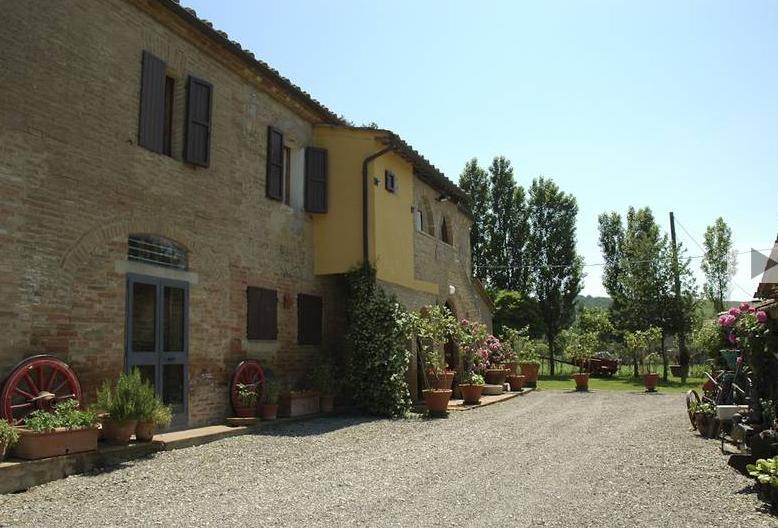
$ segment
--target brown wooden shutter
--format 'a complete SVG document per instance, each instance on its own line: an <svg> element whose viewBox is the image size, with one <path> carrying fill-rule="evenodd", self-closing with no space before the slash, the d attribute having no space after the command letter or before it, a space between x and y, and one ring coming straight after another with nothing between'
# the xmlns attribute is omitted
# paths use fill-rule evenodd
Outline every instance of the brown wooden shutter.
<svg viewBox="0 0 778 528"><path fill-rule="evenodd" d="M313 147L307 147L305 154L305 197L304 202L306 211L316 213L327 213L327 150Z"/></svg>
<svg viewBox="0 0 778 528"><path fill-rule="evenodd" d="M297 299L298 303L298 344L307 345L317 345L321 344L322 334L322 298L314 295L299 294Z"/></svg>
<svg viewBox="0 0 778 528"><path fill-rule="evenodd" d="M158 153L163 153L164 147L165 107L166 63L145 50L142 59L142 73L141 86L138 145Z"/></svg>
<svg viewBox="0 0 778 528"><path fill-rule="evenodd" d="M210 155L211 115L213 86L206 81L190 76L188 80L188 96L186 130L185 161L203 167L209 167Z"/></svg>
<svg viewBox="0 0 778 528"><path fill-rule="evenodd" d="M267 197L277 200L283 200L284 158L284 143L283 134L278 130L272 127L268 127L267 150L266 189Z"/></svg>
<svg viewBox="0 0 778 528"><path fill-rule="evenodd" d="M277 291L268 289L253 287L247 287L247 339L273 340L277 339Z"/></svg>

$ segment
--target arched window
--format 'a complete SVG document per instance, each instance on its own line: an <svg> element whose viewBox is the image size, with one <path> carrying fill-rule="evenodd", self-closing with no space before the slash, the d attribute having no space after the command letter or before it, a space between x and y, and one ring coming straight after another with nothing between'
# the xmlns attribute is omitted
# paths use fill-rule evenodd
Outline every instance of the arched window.
<svg viewBox="0 0 778 528"><path fill-rule="evenodd" d="M160 236L144 234L135 234L128 237L128 260L137 261L169 268L184 270L188 269L188 256L187 251L184 247L173 241Z"/></svg>
<svg viewBox="0 0 778 528"><path fill-rule="evenodd" d="M429 200L425 197L421 199L420 205L416 207L417 213L417 217L416 226L418 230L426 233L434 237L435 235L435 227L433 215Z"/></svg>
<svg viewBox="0 0 778 528"><path fill-rule="evenodd" d="M450 223L447 217L444 216L441 223L441 239L445 244L453 245L453 239L451 231Z"/></svg>

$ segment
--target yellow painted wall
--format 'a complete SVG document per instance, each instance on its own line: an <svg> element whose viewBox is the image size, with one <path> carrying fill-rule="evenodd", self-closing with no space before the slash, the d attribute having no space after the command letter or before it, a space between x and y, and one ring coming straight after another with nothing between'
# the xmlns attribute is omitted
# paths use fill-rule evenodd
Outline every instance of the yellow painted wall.
<svg viewBox="0 0 778 528"><path fill-rule="evenodd" d="M314 145L328 149L329 174L328 193L328 213L313 216L315 274L345 273L362 262L362 163L366 157L385 148L375 137L381 132L321 126L314 130ZM376 268L378 279L414 289L437 294L437 284L414 279L414 223L412 210L414 193L413 166L395 153L387 153L370 163L368 177L369 185L368 192L369 212L368 216L369 258ZM387 192L384 182L384 175L387 168L395 173L398 188L395 193Z"/></svg>

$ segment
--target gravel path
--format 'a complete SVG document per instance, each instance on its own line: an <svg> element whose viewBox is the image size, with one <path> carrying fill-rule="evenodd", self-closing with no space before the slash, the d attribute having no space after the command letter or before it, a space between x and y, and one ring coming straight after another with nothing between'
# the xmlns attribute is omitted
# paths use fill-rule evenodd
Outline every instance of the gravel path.
<svg viewBox="0 0 778 528"><path fill-rule="evenodd" d="M189 449L161 453L102 474L71 477L15 495L0 496L0 525L21 526L367 526L693 526L778 526L776 518L762 512L748 480L727 466L714 441L704 441L689 431L682 395L599 392L587 394L541 391L485 408L453 414L448 420L371 421L357 418L336 418L281 425L260 434L236 437Z"/></svg>

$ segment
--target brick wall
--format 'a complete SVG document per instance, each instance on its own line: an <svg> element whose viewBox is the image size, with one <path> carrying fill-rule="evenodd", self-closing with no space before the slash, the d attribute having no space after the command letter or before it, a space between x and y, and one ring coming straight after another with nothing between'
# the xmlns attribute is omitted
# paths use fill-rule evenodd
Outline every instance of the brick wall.
<svg viewBox="0 0 778 528"><path fill-rule="evenodd" d="M308 214L265 198L266 126L277 126L299 148L309 143L312 123L264 93L260 80L237 68L222 52L202 44L201 37L179 26L175 31L132 3L119 0L73 0L46 4L45 10L33 2L11 2L3 8L4 29L0 34L0 115L3 119L0 129L0 377L25 356L50 352L72 363L90 400L101 380L114 377L124 368L126 275L116 263L126 260L128 234L151 233L174 240L189 250L189 269L198 279L190 288L189 418L192 425L216 421L228 413L227 384L233 366L246 356L257 357L279 374L300 377L311 363L333 348L337 329L334 280L313 275L311 220ZM144 48L166 61L178 81L172 158L137 147L141 58ZM183 80L191 73L214 84L210 168L196 168L182 162ZM275 343L247 342L245 289L249 285L279 289L279 338ZM317 293L324 297L325 328L322 348L296 346L296 293Z"/></svg>

